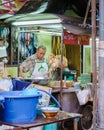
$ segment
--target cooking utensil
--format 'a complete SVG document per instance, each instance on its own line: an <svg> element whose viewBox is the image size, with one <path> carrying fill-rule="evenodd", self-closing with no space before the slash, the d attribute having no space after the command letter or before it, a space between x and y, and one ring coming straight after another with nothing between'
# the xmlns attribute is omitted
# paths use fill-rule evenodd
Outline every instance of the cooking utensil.
<svg viewBox="0 0 104 130"><path fill-rule="evenodd" d="M42 77L35 77L37 78L29 77L31 78L27 78L24 80L33 81L31 82L36 83L40 85L45 85L49 83L51 79L47 77L48 78Z"/></svg>

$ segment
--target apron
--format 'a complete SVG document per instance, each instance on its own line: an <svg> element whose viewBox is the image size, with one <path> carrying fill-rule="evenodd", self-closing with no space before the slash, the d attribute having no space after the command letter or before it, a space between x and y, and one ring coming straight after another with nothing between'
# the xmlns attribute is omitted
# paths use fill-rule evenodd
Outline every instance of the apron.
<svg viewBox="0 0 104 130"><path fill-rule="evenodd" d="M32 76L32 78L43 77L47 77L48 68L48 64L45 62L37 62L36 64L35 62L34 68L32 74L31 78Z"/></svg>

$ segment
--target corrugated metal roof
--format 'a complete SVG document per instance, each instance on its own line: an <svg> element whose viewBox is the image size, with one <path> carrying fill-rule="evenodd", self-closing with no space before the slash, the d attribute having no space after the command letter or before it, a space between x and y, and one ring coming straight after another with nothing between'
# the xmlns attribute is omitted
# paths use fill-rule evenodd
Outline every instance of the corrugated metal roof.
<svg viewBox="0 0 104 130"><path fill-rule="evenodd" d="M30 14L24 14L12 16L12 17L5 20L5 23L9 23L13 24L11 23L15 22L30 21L32 24L32 21L35 21L40 20L40 21L44 20L48 20L52 19L51 20L55 19L59 19L62 21L58 24L61 24L64 29L66 29L75 34L87 34L87 35L91 34L91 30L83 27L82 25L83 23L83 19L80 19L72 17L67 17L63 15L52 14L48 13L34 14L28 13ZM50 27L49 23L47 26L45 25L45 28L55 28L53 27L54 25ZM44 26L44 25L41 24L41 26Z"/></svg>

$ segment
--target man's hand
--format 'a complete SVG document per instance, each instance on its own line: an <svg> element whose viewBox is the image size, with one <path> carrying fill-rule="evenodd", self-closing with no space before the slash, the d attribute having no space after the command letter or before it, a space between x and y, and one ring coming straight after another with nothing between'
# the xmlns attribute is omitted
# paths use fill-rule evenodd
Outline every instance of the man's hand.
<svg viewBox="0 0 104 130"><path fill-rule="evenodd" d="M49 70L47 73L48 78L49 76L50 78L51 73Z"/></svg>

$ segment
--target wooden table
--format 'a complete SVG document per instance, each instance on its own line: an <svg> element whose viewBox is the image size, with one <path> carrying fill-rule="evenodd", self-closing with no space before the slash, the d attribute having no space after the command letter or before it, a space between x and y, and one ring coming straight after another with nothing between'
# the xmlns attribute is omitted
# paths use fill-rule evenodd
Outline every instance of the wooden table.
<svg viewBox="0 0 104 130"><path fill-rule="evenodd" d="M31 128L41 126L48 124L60 122L64 123L62 122L67 121L71 119L75 120L74 121L74 130L78 130L77 127L77 123L82 116L81 114L73 113L68 113L64 111L59 111L59 112L55 118L45 118L41 116L37 117L37 119L30 123L31 122L27 123L14 123L0 122L5 125L14 126L14 130L23 130L24 129L29 130L29 128Z"/></svg>

